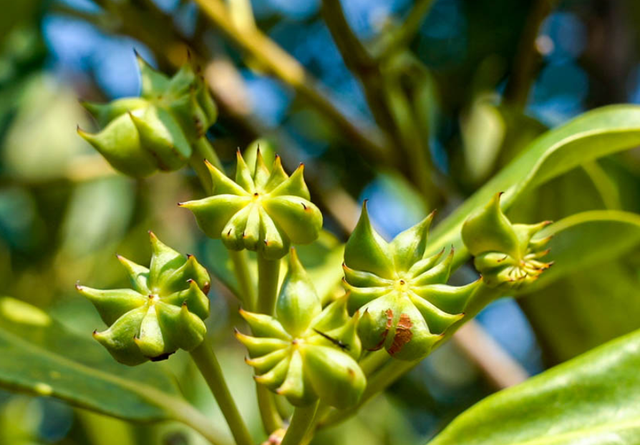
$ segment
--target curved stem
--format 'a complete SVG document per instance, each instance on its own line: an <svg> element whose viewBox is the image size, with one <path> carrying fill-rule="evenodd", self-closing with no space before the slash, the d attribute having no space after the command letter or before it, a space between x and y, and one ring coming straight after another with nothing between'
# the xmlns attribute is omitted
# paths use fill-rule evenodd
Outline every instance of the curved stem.
<svg viewBox="0 0 640 445"><path fill-rule="evenodd" d="M206 167L201 158L194 153L191 157L189 161L190 166L195 172L204 190L206 195L209 195L212 191L213 186L211 177Z"/></svg>
<svg viewBox="0 0 640 445"><path fill-rule="evenodd" d="M379 369L391 359L389 354L383 349L371 352L368 356L361 360L359 364L366 376L369 376Z"/></svg>
<svg viewBox="0 0 640 445"><path fill-rule="evenodd" d="M194 145L194 152L200 156L202 160L207 160L214 166L220 170L224 171L222 164L213 147L205 136L198 139Z"/></svg>
<svg viewBox="0 0 640 445"><path fill-rule="evenodd" d="M289 426L283 439L280 445L299 445L305 438L307 432L313 423L314 418L319 404L319 402L317 402L305 407L297 407L295 410Z"/></svg>
<svg viewBox="0 0 640 445"><path fill-rule="evenodd" d="M235 403L224 378L221 368L213 350L205 340L196 348L190 352L191 356L212 392L228 424L237 445L253 445L253 441Z"/></svg>
<svg viewBox="0 0 640 445"><path fill-rule="evenodd" d="M211 176L203 161L206 160L219 169L224 172L222 165L212 146L205 137L200 137L193 145L194 150L189 161L191 166L196 173L206 193L210 195L213 186Z"/></svg>
<svg viewBox="0 0 640 445"><path fill-rule="evenodd" d="M213 445L233 445L230 437L228 438L223 436L219 430L213 428L209 419L196 410L192 409L192 405L185 403L185 407L174 407L174 418L178 421L191 428L198 433Z"/></svg>
<svg viewBox="0 0 640 445"><path fill-rule="evenodd" d="M256 304L256 298L251 271L249 270L246 251L241 251L227 250L232 261L234 273L237 281L240 295L237 296L247 311L254 311Z"/></svg>
<svg viewBox="0 0 640 445"><path fill-rule="evenodd" d="M258 258L258 299L256 307L258 312L269 315L274 313L277 298L280 270L280 260L269 260L264 258L259 253Z"/></svg>

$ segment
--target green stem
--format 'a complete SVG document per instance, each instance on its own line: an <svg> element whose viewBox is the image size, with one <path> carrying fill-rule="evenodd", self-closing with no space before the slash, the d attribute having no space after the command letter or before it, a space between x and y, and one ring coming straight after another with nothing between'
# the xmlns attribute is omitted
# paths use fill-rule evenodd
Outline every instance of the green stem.
<svg viewBox="0 0 640 445"><path fill-rule="evenodd" d="M194 150L189 161L191 166L194 170L207 194L211 193L213 186L211 176L204 162L202 161L206 160L213 165L222 171L224 171L219 159L213 148L206 138L207 137L202 137L193 144Z"/></svg>
<svg viewBox="0 0 640 445"><path fill-rule="evenodd" d="M184 405L182 406L170 403L167 408L172 414L174 419L190 427L204 437L211 445L231 445L231 439L225 437L225 434L213 427L209 419L185 401Z"/></svg>
<svg viewBox="0 0 640 445"><path fill-rule="evenodd" d="M297 407L294 412L290 424L280 445L298 445L303 442L307 432L312 425L316 412L318 408L319 402L317 402L305 407Z"/></svg>
<svg viewBox="0 0 640 445"><path fill-rule="evenodd" d="M369 376L379 369L390 360L390 355L383 349L372 352L363 359L361 361L359 364L366 376Z"/></svg>
<svg viewBox="0 0 640 445"><path fill-rule="evenodd" d="M273 315L275 308L277 298L280 270L280 260L269 260L264 258L259 253L258 258L258 295L257 308L258 312L269 315Z"/></svg>
<svg viewBox="0 0 640 445"><path fill-rule="evenodd" d="M205 192L208 196L212 191L213 186L211 177L205 165L200 157L194 154L193 154L189 161L190 165L195 172Z"/></svg>
<svg viewBox="0 0 640 445"><path fill-rule="evenodd" d="M194 146L194 152L199 155L202 160L206 160L221 171L224 171L222 164L213 147L205 136L197 140Z"/></svg>
<svg viewBox="0 0 640 445"><path fill-rule="evenodd" d="M243 250L241 251L227 250L232 261L235 276L238 283L240 296L239 294L238 297L247 311L255 311L256 301L256 297L251 272L248 266L248 259L247 252Z"/></svg>
<svg viewBox="0 0 640 445"><path fill-rule="evenodd" d="M259 410L264 429L267 435L268 435L283 427L283 421L279 414L273 394L263 385L256 383L256 391Z"/></svg>
<svg viewBox="0 0 640 445"><path fill-rule="evenodd" d="M237 445L253 445L253 441L230 392L223 375L221 368L213 350L205 340L196 348L190 352L191 356L212 392L226 420Z"/></svg>
<svg viewBox="0 0 640 445"><path fill-rule="evenodd" d="M258 253L258 300L255 305L257 312L269 315L273 315L275 308L278 290L281 260L268 260ZM257 389L258 404L263 425L268 435L269 434L282 427L282 420L278 412L273 395L266 387L258 384Z"/></svg>

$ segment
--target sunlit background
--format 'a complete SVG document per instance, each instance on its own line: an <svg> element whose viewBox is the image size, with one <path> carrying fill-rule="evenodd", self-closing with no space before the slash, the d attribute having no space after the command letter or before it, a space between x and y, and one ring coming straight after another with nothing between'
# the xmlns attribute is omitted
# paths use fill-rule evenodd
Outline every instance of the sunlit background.
<svg viewBox="0 0 640 445"><path fill-rule="evenodd" d="M121 0L147 12L131 19L86 0L0 0L0 278L2 293L42 307L72 330L86 336L103 325L91 306L73 291L77 280L98 287L118 287L127 281L114 256L116 252L143 263L148 256L147 229L151 229L176 249L198 255L209 268L215 260L214 246L197 230L190 214L175 207L176 202L203 195L194 174L183 171L135 181L115 173L76 133L76 125L89 130L97 128L77 99L104 101L138 94L139 81L134 49L154 65L170 73L186 59L188 45L205 57L205 71L221 109L221 117L208 134L224 163L232 168L235 149L265 136L282 155L289 170L305 161L312 194L326 213L326 228L345 241L345 228L357 218L357 204L368 198L374 224L389 238L415 223L437 206L441 218L513 158L525 144L546 127L556 127L586 110L612 103L640 103L640 3L634 0L558 0L535 37L536 56L522 112L500 102L518 62L521 38L542 0L436 0L407 51L421 68L414 74L423 94L412 99L447 198L425 199L404 175L366 159L323 113L280 81L268 76L257 61L243 57L188 0ZM530 376L636 327L640 309L640 258L637 254L563 280L543 295L530 295L519 303L507 298L488 307L477 319L493 340ZM388 444L423 443L457 414L498 387L453 343L443 347L391 388L388 396L376 398L355 420L319 435L315 443L338 444ZM78 410L53 400L0 392L0 444L200 444L202 440L178 424L133 426ZM319 81L320 89L342 114L357 123L375 121L360 84L348 68L321 16L319 0L251 0L257 26L292 55ZM579 210L608 207L640 211L640 156L632 151L574 171L547 184L511 214L520 222L555 219ZM242 361L243 352L231 336L231 326L238 323L235 299L219 284L212 293L212 317L207 323L223 356L224 367L253 429L259 429L249 368ZM400 23L414 2L408 0L342 0L349 25L362 40L373 44L391 27ZM181 353L162 365L176 373L191 401L220 420L215 404ZM460 284L475 279L471 267L454 277Z"/></svg>

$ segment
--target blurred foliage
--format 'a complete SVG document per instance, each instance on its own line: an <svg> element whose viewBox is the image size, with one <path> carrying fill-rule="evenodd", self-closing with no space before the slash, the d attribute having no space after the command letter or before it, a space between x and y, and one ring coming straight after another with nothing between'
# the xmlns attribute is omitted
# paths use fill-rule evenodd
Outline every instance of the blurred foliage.
<svg viewBox="0 0 640 445"><path fill-rule="evenodd" d="M387 157L381 162L364 149L362 136L347 133L318 104L272 77L256 57L244 57L189 0L3 0L0 16L0 278L3 293L44 309L69 330L84 336L102 325L89 304L72 291L75 281L90 282L97 287L122 287L126 277L113 257L116 252L140 262L149 256L146 230L151 228L170 244L195 254L222 277L230 277L221 260L226 252L197 231L191 217L174 203L204 196L194 173L183 171L136 181L117 175L75 132L76 124L89 129L93 124L76 99L100 100L135 94L138 88L133 47L167 73L185 59L187 46L201 62L222 116L208 134L226 166L231 167L236 149L265 136L281 155L288 172L304 160L313 199L325 213L327 232L318 244L300 250L305 265L312 267L328 300L341 276L340 242L357 217L358 201L369 197L373 224L389 238L419 220L435 206L441 219L509 162L536 136L595 106L618 102L640 102L640 8L635 0L555 1L553 10L539 12L544 0L437 0L407 44L387 57L371 81L366 70L345 62L322 17L321 2L252 1L253 10L234 9L235 20L250 27L254 24L293 56L321 85L321 95L369 138L380 130L387 136ZM592 265L519 300L527 321L517 320L501 306L485 327L512 354L536 372L638 328L640 309L640 258L636 247L617 259ZM348 444L356 437L368 445L413 443L442 429L455 415L494 390L466 357L452 345L442 348L351 421L321 433L313 443ZM0 392L0 443L10 445L50 443L71 444L203 444L203 439L182 425L130 425L45 399ZM525 195L508 214L515 221L557 220L579 211L609 209L640 213L640 155L637 150L585 164ZM215 283L208 326L214 341L223 348L222 361L233 391L254 433L260 432L249 374L229 328L240 323L229 289L235 286L232 279ZM415 2L407 0L342 1L348 23L367 48L380 48L409 14ZM220 423L222 416L184 355L179 354L167 363L189 400ZM457 277L464 283L473 272L463 267Z"/></svg>

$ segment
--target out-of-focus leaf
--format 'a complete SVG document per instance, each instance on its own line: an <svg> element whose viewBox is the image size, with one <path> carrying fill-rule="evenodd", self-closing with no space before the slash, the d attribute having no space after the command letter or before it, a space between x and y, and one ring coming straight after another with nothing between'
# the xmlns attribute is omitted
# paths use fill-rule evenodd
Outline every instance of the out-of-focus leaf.
<svg viewBox="0 0 640 445"><path fill-rule="evenodd" d="M21 96L17 114L9 130L4 144L3 157L8 173L24 180L39 182L59 178L68 174L70 162L74 157L89 150L87 143L77 136L75 131L76 125L88 126L86 115L79 104L73 91L63 88L52 78L45 76L39 76L32 79Z"/></svg>
<svg viewBox="0 0 640 445"><path fill-rule="evenodd" d="M342 265L343 259L344 245L337 240L330 232L322 231L317 241L309 245L296 247L300 259L307 271L322 301L327 302L339 286L343 275Z"/></svg>
<svg viewBox="0 0 640 445"><path fill-rule="evenodd" d="M157 366L147 365L128 367L117 364L101 346L89 338L82 338L67 332L40 309L9 297L2 297L0 301L0 362L0 387L42 396L52 396L66 401L75 406L131 421L178 420L198 428L203 435L214 438L220 434L210 429L208 421L183 399L174 381Z"/></svg>
<svg viewBox="0 0 640 445"><path fill-rule="evenodd" d="M0 443L7 444L26 444L37 443L38 435L38 429L42 420L43 415L41 407L30 397L23 396L21 397L15 397L2 405L0 411Z"/></svg>
<svg viewBox="0 0 640 445"><path fill-rule="evenodd" d="M110 445L114 443L121 445L136 445L133 433L132 425L123 421L84 410L77 410L77 415L85 432L90 439L92 445Z"/></svg>
<svg viewBox="0 0 640 445"><path fill-rule="evenodd" d="M465 168L460 179L463 183L476 187L491 177L497 171L503 168L525 149L537 137L548 130L542 123L505 104L498 105L498 98L492 93L485 93L479 95L474 101L469 110L461 119L461 132L464 151Z"/></svg>
<svg viewBox="0 0 640 445"><path fill-rule="evenodd" d="M417 434L411 424L411 419L401 405L394 403L393 397L382 395L368 402L367 408L358 412L357 416L342 424L329 428L319 430L314 443L330 445L352 445L355 437L360 442L369 445L407 445L419 443Z"/></svg>
<svg viewBox="0 0 640 445"><path fill-rule="evenodd" d="M526 293L539 290L562 277L595 264L608 262L629 251L636 248L640 242L640 215L629 212L610 210L596 210L579 213L570 216L549 226L536 234L535 239L540 239L550 236L554 236L548 245L550 252L544 261L555 261L554 267L542 274L537 282L530 288L526 289Z"/></svg>
<svg viewBox="0 0 640 445"><path fill-rule="evenodd" d="M17 26L26 21L36 16L40 2L40 0L22 0L18 1L11 1L3 2L2 7L3 12L0 16L0 44L2 44L7 35Z"/></svg>
<svg viewBox="0 0 640 445"><path fill-rule="evenodd" d="M129 223L133 210L135 194L133 184L129 179L123 176L113 176L79 184L73 193L66 216L63 232L62 249L70 255L82 255L90 252L110 242L116 242L121 239Z"/></svg>
<svg viewBox="0 0 640 445"><path fill-rule="evenodd" d="M318 239L310 245L301 245L295 246L301 261L315 286L319 296L325 302L329 300L340 283L343 275L342 266L344 246L330 233L322 230ZM213 240L207 250L209 256L207 266L211 273L233 292L237 293L238 286L233 269L233 265L223 244L218 240ZM253 273L255 286L257 283L257 262L253 253L248 256L250 269ZM287 265L284 261L282 265L281 276L286 272Z"/></svg>
<svg viewBox="0 0 640 445"><path fill-rule="evenodd" d="M574 445L583 444L598 445L631 444L640 442L640 405L636 402L640 396L640 332L635 332L564 364L543 373L518 386L502 391L482 401L458 417L429 444L432 445Z"/></svg>
<svg viewBox="0 0 640 445"><path fill-rule="evenodd" d="M457 262L465 259L466 252L460 238L460 230L467 217L478 208L485 205L495 193L502 191L506 192L502 200L503 209L507 209L522 194L588 161L640 145L640 107L627 105L605 107L588 112L568 123L544 134L531 143L526 150L463 204L433 231L430 246L430 253L435 253L444 245L453 244L457 249Z"/></svg>
<svg viewBox="0 0 640 445"><path fill-rule="evenodd" d="M8 187L0 191L0 235L10 247L18 250L27 251L31 249L35 249L42 240L44 232L44 223L38 214L36 202L33 195L25 188L17 187Z"/></svg>
<svg viewBox="0 0 640 445"><path fill-rule="evenodd" d="M497 159L506 134L506 126L503 118L491 96L480 96L473 103L468 112L461 120L461 131L467 172L470 176L470 181L476 183L483 179L489 174Z"/></svg>
<svg viewBox="0 0 640 445"><path fill-rule="evenodd" d="M545 132L550 129L537 120L523 113L520 109L511 107L507 104L502 103L498 108L507 128L507 132L503 144L501 148L497 165L498 169L504 168L507 165L532 143L534 140Z"/></svg>

